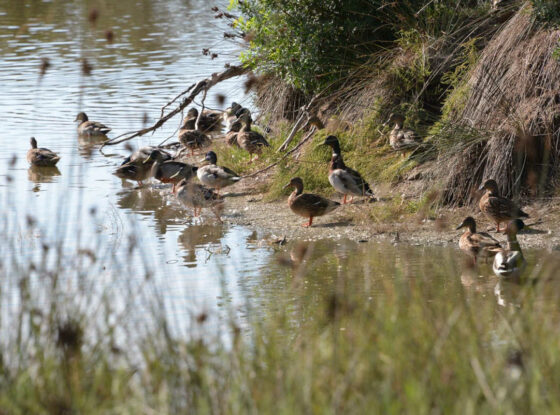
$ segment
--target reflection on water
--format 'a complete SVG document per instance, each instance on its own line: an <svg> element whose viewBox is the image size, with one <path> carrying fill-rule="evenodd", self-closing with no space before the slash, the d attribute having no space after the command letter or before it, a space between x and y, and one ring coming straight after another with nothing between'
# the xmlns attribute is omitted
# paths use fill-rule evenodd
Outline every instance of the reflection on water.
<svg viewBox="0 0 560 415"><path fill-rule="evenodd" d="M221 241L225 233L224 225L220 224L192 224L184 229L180 234L177 241L184 251L183 262L188 267L196 267L197 263L208 260L209 256L218 253L227 252L221 244Z"/></svg>
<svg viewBox="0 0 560 415"><path fill-rule="evenodd" d="M32 165L28 169L28 176L29 180L35 183L50 183L58 179L56 177L61 175L60 170L56 166L52 167L40 167Z"/></svg>

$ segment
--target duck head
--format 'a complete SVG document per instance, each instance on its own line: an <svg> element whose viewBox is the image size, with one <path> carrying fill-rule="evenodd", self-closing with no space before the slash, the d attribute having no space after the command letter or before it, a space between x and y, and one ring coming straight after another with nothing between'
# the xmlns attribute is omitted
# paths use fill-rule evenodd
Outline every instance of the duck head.
<svg viewBox="0 0 560 415"><path fill-rule="evenodd" d="M147 163L161 162L163 160L163 156L161 152L157 150L153 150L150 154L143 162L144 164Z"/></svg>
<svg viewBox="0 0 560 415"><path fill-rule="evenodd" d="M295 177L291 179L289 183L284 186L283 189L292 188L296 189L297 193L298 194L302 193L303 189L303 180L299 177Z"/></svg>
<svg viewBox="0 0 560 415"><path fill-rule="evenodd" d="M333 135L329 135L321 145L328 146L332 147L333 154L341 154L340 144L338 139L337 137Z"/></svg>
<svg viewBox="0 0 560 415"><path fill-rule="evenodd" d="M211 151L207 152L205 155L204 161L203 159L202 162L207 162L214 165L217 163L217 156L215 152Z"/></svg>
<svg viewBox="0 0 560 415"><path fill-rule="evenodd" d="M483 191L485 190L490 191L491 194L495 195L499 195L499 189L496 181L492 179L488 179L479 187L478 191Z"/></svg>
<svg viewBox="0 0 560 415"><path fill-rule="evenodd" d="M468 215L456 229L457 230L461 229L462 228L468 228L471 233L476 233L476 223L474 218Z"/></svg>
<svg viewBox="0 0 560 415"><path fill-rule="evenodd" d="M75 122L78 121L81 123L88 121L88 117L85 112L82 112L78 113L75 120L74 120Z"/></svg>
<svg viewBox="0 0 560 415"><path fill-rule="evenodd" d="M187 118L191 118L198 117L199 112L198 111L194 106L187 111Z"/></svg>

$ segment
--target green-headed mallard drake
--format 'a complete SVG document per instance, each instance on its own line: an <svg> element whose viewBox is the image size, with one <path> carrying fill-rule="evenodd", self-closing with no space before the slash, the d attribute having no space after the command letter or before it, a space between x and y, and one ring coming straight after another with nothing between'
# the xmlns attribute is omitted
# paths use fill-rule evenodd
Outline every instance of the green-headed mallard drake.
<svg viewBox="0 0 560 415"><path fill-rule="evenodd" d="M518 278L522 273L526 266L526 262L523 255L521 248L517 239L517 232L524 228L524 224L522 220L516 219L509 222L506 228L507 240L507 248L499 250L494 259L493 270L497 276L509 278Z"/></svg>
<svg viewBox="0 0 560 415"><path fill-rule="evenodd" d="M389 142L391 147L395 150L405 150L417 147L423 141L416 134L412 129L403 129L404 117L399 114L391 114L386 124L394 123L394 126L389 136Z"/></svg>
<svg viewBox="0 0 560 415"><path fill-rule="evenodd" d="M153 150L148 158L143 161L143 163L152 163L151 174L154 178L163 183L172 183L173 185L172 192L175 193L177 184L184 179L188 180L196 174L197 167L189 164L170 160L165 161L161 152L157 150Z"/></svg>
<svg viewBox="0 0 560 415"><path fill-rule="evenodd" d="M173 158L170 153L162 149L155 146L146 146L140 148L132 153L132 154L124 159L121 165L123 165L132 161L134 162L138 161L142 162L149 158L153 151L161 152L162 160L163 161L171 160Z"/></svg>
<svg viewBox="0 0 560 415"><path fill-rule="evenodd" d="M223 207L224 199L211 189L197 183L193 183L188 180L184 179L178 182L176 196L177 194L177 199L185 205L194 209L194 217L199 216L202 208L210 208L221 223L220 211Z"/></svg>
<svg viewBox="0 0 560 415"><path fill-rule="evenodd" d="M27 153L27 160L31 165L41 167L52 167L56 165L60 159L58 155L52 151L46 148L38 148L36 139L32 136L30 140L31 147Z"/></svg>
<svg viewBox="0 0 560 415"><path fill-rule="evenodd" d="M341 205L340 203L330 200L318 195L309 193L303 193L303 182L301 178L295 176L288 184L283 187L286 188L292 187L294 190L288 198L288 205L293 212L303 217L309 218L309 221L301 226L308 227L312 226L313 218L317 216L322 216L332 211Z"/></svg>
<svg viewBox="0 0 560 415"><path fill-rule="evenodd" d="M479 256L487 258L495 255L496 253L501 247L500 243L494 238L487 233L483 232L478 233L476 229L476 223L473 217L469 216L463 220L463 221L456 229L458 230L463 228L467 228L460 238L459 243L459 248L473 257L475 264Z"/></svg>
<svg viewBox="0 0 560 415"><path fill-rule="evenodd" d="M223 127L222 120L222 113L217 111L204 110L201 116L199 121L198 130L206 134L211 133L220 133ZM196 121L198 117L199 113L197 109L193 107L188 110L187 115L184 119L182 124L181 129L190 130L196 130Z"/></svg>
<svg viewBox="0 0 560 415"><path fill-rule="evenodd" d="M234 146L239 147L238 140L237 141L238 134L240 131L242 127L242 123L239 121L235 121L231 126L225 137L226 139L226 143L231 146Z"/></svg>
<svg viewBox="0 0 560 415"><path fill-rule="evenodd" d="M243 149L249 153L250 157L249 163L253 162L253 154L257 154L257 158L262 151L262 147L270 147L270 145L266 139L259 133L251 130L251 123L252 123L250 115L245 112L239 119L243 125L241 129L237 135L237 142L239 147Z"/></svg>
<svg viewBox="0 0 560 415"><path fill-rule="evenodd" d="M82 135L91 136L103 136L112 130L103 124L95 121L89 121L88 117L85 112L80 112L76 117L75 121L79 121L78 130L78 134Z"/></svg>
<svg viewBox="0 0 560 415"><path fill-rule="evenodd" d="M197 169L197 176L201 183L205 185L216 189L219 194L221 188L231 185L239 181L242 178L236 173L227 167L217 166L217 156L212 150L205 155L205 161L210 163Z"/></svg>
<svg viewBox="0 0 560 415"><path fill-rule="evenodd" d="M237 112L243 108L241 105L235 102L232 102L231 106L227 108L224 111L222 116L226 129L230 129L233 123L237 121L238 117Z"/></svg>
<svg viewBox="0 0 560 415"><path fill-rule="evenodd" d="M358 172L350 168L345 165L342 157L339 140L336 136L331 135L326 138L322 145L326 145L332 147L332 155L329 167L329 172L328 179L331 184L336 190L344 195L342 203L345 204L348 193L351 195L351 203L354 195L359 196L363 196L374 197L373 193L369 185L361 176Z"/></svg>
<svg viewBox="0 0 560 415"><path fill-rule="evenodd" d="M514 202L507 198L501 196L496 181L492 179L487 180L480 186L479 191L487 190L479 202L479 208L487 217L495 223L497 232L500 232L500 224L503 222L507 222L522 217L529 217L529 215L519 208Z"/></svg>

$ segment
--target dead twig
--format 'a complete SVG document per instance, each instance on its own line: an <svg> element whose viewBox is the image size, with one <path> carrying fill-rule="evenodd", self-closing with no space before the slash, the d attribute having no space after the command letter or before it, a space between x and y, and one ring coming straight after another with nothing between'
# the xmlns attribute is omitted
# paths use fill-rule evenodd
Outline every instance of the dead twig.
<svg viewBox="0 0 560 415"><path fill-rule="evenodd" d="M319 96L319 94L313 96L307 105L301 108L300 109L301 113L293 127L290 133L286 139L278 149L277 152L285 151L297 133L301 128L304 122L304 118L305 120L306 116L308 121L310 117L309 110L315 102Z"/></svg>
<svg viewBox="0 0 560 415"><path fill-rule="evenodd" d="M207 91L216 84L231 78L241 76L245 74L249 71L248 69L240 66L229 66L226 70L219 73L214 73L209 77L190 86L186 91L191 91L189 95L182 100L179 106L164 116L160 117L156 123L149 127L138 130L124 135L119 136L111 140L104 142L100 148L100 150L107 145L115 145L149 133L154 131L161 127L167 121L179 113L183 111L185 107L189 105L200 92ZM178 97L182 95L184 94L179 94Z"/></svg>

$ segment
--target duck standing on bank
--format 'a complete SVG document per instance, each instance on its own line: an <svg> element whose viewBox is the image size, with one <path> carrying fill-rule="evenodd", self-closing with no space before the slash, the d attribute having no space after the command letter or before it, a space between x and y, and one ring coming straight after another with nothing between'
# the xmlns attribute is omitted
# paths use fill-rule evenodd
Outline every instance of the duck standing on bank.
<svg viewBox="0 0 560 415"><path fill-rule="evenodd" d="M318 195L309 193L303 193L303 182L301 178L296 177L291 179L289 183L283 187L285 189L290 187L294 188L288 199L288 205L293 212L303 217L309 218L309 221L301 226L308 227L312 226L313 218L317 216L322 216L334 210L340 206L340 203L330 200Z"/></svg>
<svg viewBox="0 0 560 415"><path fill-rule="evenodd" d="M156 151L160 153L163 161L171 160L173 158L170 153L162 149L155 146L146 146L140 148L132 153L132 154L124 159L121 165L123 165L132 161L144 161L149 158L153 151Z"/></svg>
<svg viewBox="0 0 560 415"><path fill-rule="evenodd" d="M473 217L469 216L463 220L463 221L456 229L466 228L459 241L459 248L470 255L476 264L478 256L486 258L494 256L501 248L500 243L494 238L487 233L484 232L478 233L476 229L476 223Z"/></svg>
<svg viewBox="0 0 560 415"><path fill-rule="evenodd" d="M390 114L388 121L384 124L390 124L394 123L394 126L389 136L389 144L393 150L398 151L412 149L419 146L422 142L422 141L412 129L403 129L404 117L399 114Z"/></svg>
<svg viewBox="0 0 560 415"><path fill-rule="evenodd" d="M514 202L507 198L501 196L496 181L492 179L488 179L482 184L478 190L482 191L486 190L479 202L479 208L488 218L496 224L496 231L500 233L500 225L502 222L506 222L523 217L528 217L530 216L517 206Z"/></svg>
<svg viewBox="0 0 560 415"><path fill-rule="evenodd" d="M227 108L224 111L222 116L226 129L230 129L234 122L236 122L238 118L237 113L237 112L243 108L241 105L236 102L232 102L231 106Z"/></svg>
<svg viewBox="0 0 560 415"><path fill-rule="evenodd" d="M517 233L524 228L524 224L522 220L516 219L509 222L505 230L507 237L507 248L499 250L494 259L493 269L496 276L508 278L519 278L526 267L526 261L523 255L521 248L517 239Z"/></svg>
<svg viewBox="0 0 560 415"><path fill-rule="evenodd" d="M237 135L237 145L249 153L250 157L249 163L252 163L253 159L253 154L257 154L257 158L262 152L263 147L270 147L270 145L266 139L259 133L251 130L251 124L252 122L250 114L244 113L238 120L242 123L241 129Z"/></svg>
<svg viewBox="0 0 560 415"><path fill-rule="evenodd" d="M99 122L89 120L85 112L81 112L77 114L75 121L79 121L78 128L78 134L85 136L104 136L112 130L105 125Z"/></svg>
<svg viewBox="0 0 560 415"><path fill-rule="evenodd" d="M227 144L231 146L239 147L238 140L237 138L240 131L242 127L242 125L240 121L235 121L230 127L228 132L226 134L225 139Z"/></svg>
<svg viewBox="0 0 560 415"><path fill-rule="evenodd" d="M157 180L163 183L173 183L172 192L175 193L177 184L184 179L188 180L196 174L198 168L189 164L171 160L164 161L161 151L154 150L147 159L142 162L147 163L152 162L151 175Z"/></svg>
<svg viewBox="0 0 560 415"><path fill-rule="evenodd" d="M184 120L181 128L187 130L198 130L205 134L214 133L219 133L223 130L222 117L222 113L217 111L204 110L199 119L199 112L195 107L188 109L187 115ZM198 118L198 129L196 124Z"/></svg>
<svg viewBox="0 0 560 415"><path fill-rule="evenodd" d="M185 205L194 209L194 216L196 217L200 215L202 208L210 208L220 223L221 222L220 211L223 209L224 199L211 189L197 183L193 183L187 179L183 179L178 183L176 195L178 200Z"/></svg>
<svg viewBox="0 0 560 415"><path fill-rule="evenodd" d="M56 153L46 148L38 148L36 139L32 136L30 140L31 147L27 153L27 160L31 165L41 167L53 167L57 164L61 157Z"/></svg>
<svg viewBox="0 0 560 415"><path fill-rule="evenodd" d="M238 182L242 178L236 173L227 167L217 166L217 155L212 150L205 155L204 162L207 162L208 164L198 168L197 173L198 178L202 184L216 189L217 193L219 194L220 189Z"/></svg>
<svg viewBox="0 0 560 415"><path fill-rule="evenodd" d="M358 172L350 168L345 165L342 157L339 140L336 136L331 135L327 137L321 145L326 145L332 147L332 157L330 162L328 179L330 183L336 190L344 195L342 204L346 204L347 194L351 195L350 204L355 196L367 196L373 199L374 195L369 185Z"/></svg>

